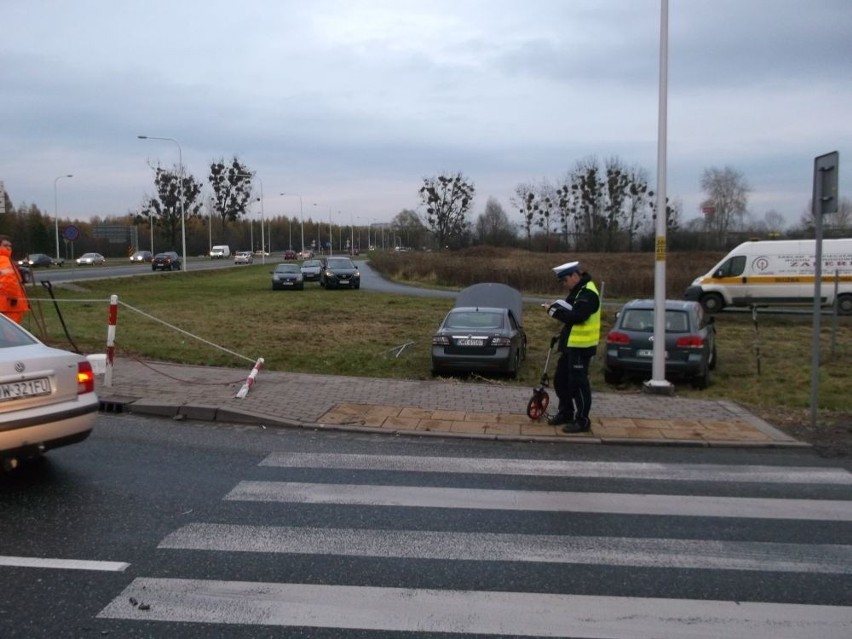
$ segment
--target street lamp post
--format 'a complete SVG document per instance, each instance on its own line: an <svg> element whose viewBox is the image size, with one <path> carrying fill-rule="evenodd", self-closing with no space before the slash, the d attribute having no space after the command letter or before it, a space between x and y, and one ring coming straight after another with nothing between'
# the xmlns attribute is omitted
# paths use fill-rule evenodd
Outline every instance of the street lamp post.
<svg viewBox="0 0 852 639"><path fill-rule="evenodd" d="M292 196L299 197L300 201L300 210L301 232L301 250L303 254L305 249L304 234L304 228L303 207L303 203L302 196L297 194L283 192L279 194L282 196Z"/></svg>
<svg viewBox="0 0 852 639"><path fill-rule="evenodd" d="M264 213L264 205L263 201L264 197L264 192L262 179L254 174L246 173L237 173L234 175L249 177L253 180L256 176L260 183L260 187L261 219L261 244L262 264L265 264L265 260L266 252L265 248ZM254 251L254 247L252 245L252 251Z"/></svg>
<svg viewBox="0 0 852 639"><path fill-rule="evenodd" d="M187 271L186 248L185 215L185 210L183 192L183 177L182 148L178 141L172 138L138 135L138 139L145 140L154 140L169 141L175 143L178 148L179 154L179 197L181 212L182 255L182 270Z"/></svg>
<svg viewBox="0 0 852 639"><path fill-rule="evenodd" d="M60 262L59 236L58 223L58 207L57 184L58 180L65 178L73 178L72 174L60 175L54 179L54 200L55 236L56 260L58 265Z"/></svg>

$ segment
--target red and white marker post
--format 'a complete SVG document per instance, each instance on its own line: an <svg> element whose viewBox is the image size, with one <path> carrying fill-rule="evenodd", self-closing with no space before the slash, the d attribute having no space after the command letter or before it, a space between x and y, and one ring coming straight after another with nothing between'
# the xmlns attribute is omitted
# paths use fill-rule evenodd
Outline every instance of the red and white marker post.
<svg viewBox="0 0 852 639"><path fill-rule="evenodd" d="M249 390L253 385L258 373L264 362L264 358L258 358L254 366L243 385L236 395L235 397L241 399L245 398Z"/></svg>
<svg viewBox="0 0 852 639"><path fill-rule="evenodd" d="M107 388L112 386L113 366L114 362L115 342L115 335L117 318L118 296L113 294L110 298L106 353L106 365L104 379L104 384Z"/></svg>

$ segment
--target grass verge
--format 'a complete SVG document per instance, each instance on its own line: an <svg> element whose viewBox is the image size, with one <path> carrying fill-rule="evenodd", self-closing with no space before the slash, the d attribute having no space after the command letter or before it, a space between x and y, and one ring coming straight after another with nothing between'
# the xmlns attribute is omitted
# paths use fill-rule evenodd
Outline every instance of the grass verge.
<svg viewBox="0 0 852 639"><path fill-rule="evenodd" d="M72 285L54 285L58 307L75 345L84 353L105 352L109 296L116 294L120 302L116 334L117 355L198 365L231 366L248 370L257 357L264 357L267 369L324 374L430 380L430 342L432 333L452 304L450 300L380 294L361 290L325 290L310 282L303 291L271 291L267 264L230 269L83 281ZM686 383L675 382L678 396L733 400L763 412L782 410L800 415L809 408L811 367L811 317L807 315L761 315L756 328L749 313L723 314L716 319L718 335L718 364L710 388L699 392ZM828 319L823 322L820 379L820 410L852 413L850 354L852 350L852 318L842 317L835 335ZM519 379L489 378L485 382L534 387L539 381L550 336L559 328L537 305L528 305L524 314L530 349ZM58 315L46 290L38 286L30 289L33 310L24 325L49 344L71 349ZM591 369L594 389L625 393L640 392L641 382L628 383L616 388L604 384L600 349ZM604 335L615 317L610 306L604 314Z"/></svg>

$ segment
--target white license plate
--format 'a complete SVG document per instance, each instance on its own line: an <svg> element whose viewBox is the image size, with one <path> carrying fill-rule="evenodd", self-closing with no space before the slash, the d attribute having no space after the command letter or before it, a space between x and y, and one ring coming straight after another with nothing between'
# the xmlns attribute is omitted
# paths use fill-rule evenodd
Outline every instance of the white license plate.
<svg viewBox="0 0 852 639"><path fill-rule="evenodd" d="M653 356L653 350L646 349L642 349L637 351L637 356L640 357L645 357L652 358ZM668 357L668 353L666 352L664 356L666 358Z"/></svg>
<svg viewBox="0 0 852 639"><path fill-rule="evenodd" d="M459 339L456 343L460 346L484 346L484 340L474 339Z"/></svg>
<svg viewBox="0 0 852 639"><path fill-rule="evenodd" d="M30 397L50 394L51 390L48 378L35 378L37 379L0 384L0 401L8 401Z"/></svg>

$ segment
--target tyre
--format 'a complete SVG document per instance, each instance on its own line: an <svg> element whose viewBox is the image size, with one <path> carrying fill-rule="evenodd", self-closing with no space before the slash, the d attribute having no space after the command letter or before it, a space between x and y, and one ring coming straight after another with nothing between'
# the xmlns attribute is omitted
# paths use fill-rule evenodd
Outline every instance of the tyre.
<svg viewBox="0 0 852 639"><path fill-rule="evenodd" d="M848 315L852 314L852 295L847 294L843 294L838 296L837 301L837 310L838 314L843 315Z"/></svg>
<svg viewBox="0 0 852 639"><path fill-rule="evenodd" d="M704 368L706 369L701 373L692 378L691 383L693 387L699 390L704 390L709 386L710 380L710 373L709 369Z"/></svg>
<svg viewBox="0 0 852 639"><path fill-rule="evenodd" d="M520 351L516 351L513 360L512 366L509 371L509 375L511 379L517 379L521 362L521 358Z"/></svg>
<svg viewBox="0 0 852 639"><path fill-rule="evenodd" d="M708 364L708 369L712 371L716 368L717 355L715 343L711 351L710 358Z"/></svg>
<svg viewBox="0 0 852 639"><path fill-rule="evenodd" d="M724 303L722 296L716 293L710 293L701 297L700 302L706 313L711 314L717 313L723 309Z"/></svg>

